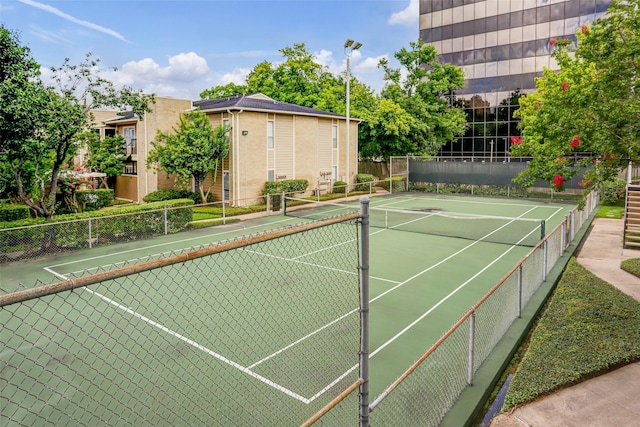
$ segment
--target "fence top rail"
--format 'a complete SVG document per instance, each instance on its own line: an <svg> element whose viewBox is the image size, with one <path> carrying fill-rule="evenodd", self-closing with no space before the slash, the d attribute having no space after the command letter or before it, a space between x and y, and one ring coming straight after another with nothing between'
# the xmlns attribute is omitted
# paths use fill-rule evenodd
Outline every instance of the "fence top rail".
<svg viewBox="0 0 640 427"><path fill-rule="evenodd" d="M64 280L59 282L34 288L18 291L0 296L0 307L22 302L41 297L75 289L110 280L192 260L257 243L314 229L360 218L360 212L331 217L323 220L299 224L265 232L260 234L245 236L217 245L146 262L97 273L92 275L71 279Z"/></svg>

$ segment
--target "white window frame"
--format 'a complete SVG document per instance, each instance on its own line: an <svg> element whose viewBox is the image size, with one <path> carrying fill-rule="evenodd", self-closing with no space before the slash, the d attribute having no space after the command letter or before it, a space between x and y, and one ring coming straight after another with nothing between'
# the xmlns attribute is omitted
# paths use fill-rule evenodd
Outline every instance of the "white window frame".
<svg viewBox="0 0 640 427"><path fill-rule="evenodd" d="M275 169L268 169L267 172L267 181L270 182L274 182L275 180Z"/></svg>
<svg viewBox="0 0 640 427"><path fill-rule="evenodd" d="M333 124L332 127L332 145L333 149L337 149L338 147L338 126L337 124Z"/></svg>
<svg viewBox="0 0 640 427"><path fill-rule="evenodd" d="M275 121L273 120L268 120L267 123L267 149L275 149Z"/></svg>

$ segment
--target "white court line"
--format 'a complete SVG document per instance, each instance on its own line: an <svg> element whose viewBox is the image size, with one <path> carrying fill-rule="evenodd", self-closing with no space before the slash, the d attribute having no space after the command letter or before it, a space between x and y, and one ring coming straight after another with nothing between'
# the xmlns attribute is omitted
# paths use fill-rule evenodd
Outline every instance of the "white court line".
<svg viewBox="0 0 640 427"><path fill-rule="evenodd" d="M306 404L311 401L272 381L229 359L188 338L141 314L113 300L90 289L85 287L84 289L105 301L133 316L190 345L196 348L254 378L276 389L289 396Z"/></svg>
<svg viewBox="0 0 640 427"><path fill-rule="evenodd" d="M87 288L83 288L113 305L161 330L206 353L280 391L306 404L320 396L359 366L357 364L332 382L310 399L305 398L252 371L252 368L281 353L359 310L357 308L349 312L307 335L248 367L244 367L203 346L152 320L110 299ZM457 288L400 332L369 355L372 357L388 345L397 339L412 327L483 272L517 246L515 244L482 270ZM476 244L478 240L469 245L452 255L406 280L398 284L372 300L372 302L378 299L428 271ZM48 267L44 269L57 276L66 278ZM313 265L296 259L292 261ZM498 230L494 230L485 237L490 235ZM527 211L524 215L538 206L534 206L531 210ZM559 212L559 208L550 218ZM338 269L331 269L335 271L343 271ZM66 264L60 264L52 267ZM260 254L269 256L268 254Z"/></svg>
<svg viewBox="0 0 640 427"><path fill-rule="evenodd" d="M511 246L501 255L484 268L446 296L397 334L371 353L368 358L372 357L384 348L396 340L432 312L439 306L463 288L492 265L505 256L517 246L517 244ZM402 282L369 301L372 302L397 289L448 260L456 256L482 241L478 240L471 243L438 263L427 268ZM358 367L358 365L354 365L337 379L333 381L321 391L310 399L313 400L320 396L334 384ZM484 236L483 239L496 232L507 225L508 223ZM359 310L355 309L340 317L341 319ZM283 351L282 349L262 360L266 360ZM524 215L534 210L538 206L534 206L520 216ZM308 335L308 337L313 335L325 327L322 327ZM534 229L519 241L522 241L535 231ZM292 347L290 345L285 348Z"/></svg>

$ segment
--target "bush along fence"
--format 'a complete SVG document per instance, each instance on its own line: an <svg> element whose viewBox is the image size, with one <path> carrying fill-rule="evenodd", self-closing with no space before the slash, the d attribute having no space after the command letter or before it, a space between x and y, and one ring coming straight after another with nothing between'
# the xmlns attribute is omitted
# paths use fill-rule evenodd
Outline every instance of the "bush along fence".
<svg viewBox="0 0 640 427"><path fill-rule="evenodd" d="M193 200L179 199L149 204L120 208L117 215L110 214L110 210L61 216L52 221L46 222L42 219L26 219L9 223L0 224L0 262L5 262L91 247L135 240L178 232L184 229L192 219Z"/></svg>

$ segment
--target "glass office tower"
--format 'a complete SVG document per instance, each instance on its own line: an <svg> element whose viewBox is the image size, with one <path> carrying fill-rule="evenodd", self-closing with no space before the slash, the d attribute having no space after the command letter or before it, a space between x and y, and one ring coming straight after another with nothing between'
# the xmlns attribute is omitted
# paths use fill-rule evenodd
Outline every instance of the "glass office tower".
<svg viewBox="0 0 640 427"><path fill-rule="evenodd" d="M510 137L521 135L512 114L518 107L518 97L535 89L534 78L542 75L543 68L557 69L557 65L550 55L554 40L565 39L576 40L575 34L580 27L602 16L612 0L420 0L420 38L425 42L434 46L440 54L441 61L461 67L465 75L465 86L453 95L452 102L465 109L470 124L467 132L454 143L449 143L441 149L439 155L446 157L462 157L468 160L485 160L502 161L509 158Z"/></svg>

